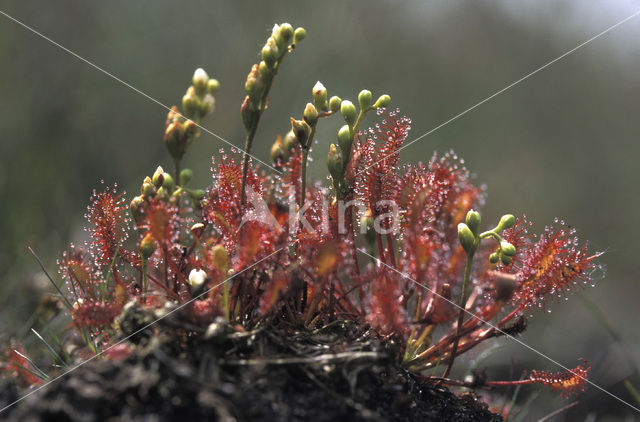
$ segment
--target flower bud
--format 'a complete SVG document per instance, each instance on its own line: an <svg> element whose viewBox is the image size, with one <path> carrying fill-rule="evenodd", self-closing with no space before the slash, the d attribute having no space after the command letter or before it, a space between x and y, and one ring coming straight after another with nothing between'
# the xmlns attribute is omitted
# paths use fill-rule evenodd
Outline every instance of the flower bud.
<svg viewBox="0 0 640 422"><path fill-rule="evenodd" d="M500 255L496 252L490 254L489 258L489 262L492 264L494 264L498 263L500 259Z"/></svg>
<svg viewBox="0 0 640 422"><path fill-rule="evenodd" d="M306 37L306 31L304 28L300 27L296 29L294 33L294 44L296 44L301 41Z"/></svg>
<svg viewBox="0 0 640 422"><path fill-rule="evenodd" d="M201 189L198 189L194 190L189 190L189 193L192 198L196 201L200 201L204 198L205 194L205 191Z"/></svg>
<svg viewBox="0 0 640 422"><path fill-rule="evenodd" d="M215 100L213 96L211 94L207 93L204 97L200 103L199 111L200 117L203 117L214 112L215 108Z"/></svg>
<svg viewBox="0 0 640 422"><path fill-rule="evenodd" d="M148 197L153 196L155 187L151 178L147 176L143 181L142 185L141 186L141 194L142 194L146 197Z"/></svg>
<svg viewBox="0 0 640 422"><path fill-rule="evenodd" d="M352 127L356 120L357 114L356 108L351 101L346 100L341 102L341 112L343 117L349 126Z"/></svg>
<svg viewBox="0 0 640 422"><path fill-rule="evenodd" d="M201 95L205 93L209 79L208 74L202 68L198 68L194 73L192 80L193 84L198 95Z"/></svg>
<svg viewBox="0 0 640 422"><path fill-rule="evenodd" d="M365 110L371 105L372 97L372 93L368 90L363 90L359 93L358 98L359 105L361 110Z"/></svg>
<svg viewBox="0 0 640 422"><path fill-rule="evenodd" d="M181 122L175 121L167 126L165 130L165 135L164 137L165 145L170 153L174 158L180 158L184 152L184 140L185 136L183 126Z"/></svg>
<svg viewBox="0 0 640 422"><path fill-rule="evenodd" d="M152 177L152 181L154 186L157 188L161 187L164 181L164 174L166 174L161 166L158 166Z"/></svg>
<svg viewBox="0 0 640 422"><path fill-rule="evenodd" d="M342 170L342 157L337 149L335 144L331 144L330 147L327 159L327 167L331 175L334 180L341 180L343 177Z"/></svg>
<svg viewBox="0 0 640 422"><path fill-rule="evenodd" d="M338 143L343 154L348 157L351 151L351 147L353 138L352 138L350 129L348 125L343 125L340 129L338 133Z"/></svg>
<svg viewBox="0 0 640 422"><path fill-rule="evenodd" d="M258 64L254 64L250 72L247 77L245 84L245 88L246 92L254 105L258 106L260 102L264 87L264 84L260 73Z"/></svg>
<svg viewBox="0 0 640 422"><path fill-rule="evenodd" d="M327 91L323 84L319 81L317 81L312 90L313 102L317 109L323 110L327 110L328 106L327 99Z"/></svg>
<svg viewBox="0 0 640 422"><path fill-rule="evenodd" d="M466 224L471 230L475 236L478 236L480 228L481 221L481 217L479 213L472 209L468 211L468 212L465 220Z"/></svg>
<svg viewBox="0 0 640 422"><path fill-rule="evenodd" d="M192 287L196 287L200 286L206 282L207 276L205 271L201 269L192 269L189 274L188 279L189 283Z"/></svg>
<svg viewBox="0 0 640 422"><path fill-rule="evenodd" d="M208 80L207 85L207 93L214 95L218 92L220 85L218 81L218 80L212 78Z"/></svg>
<svg viewBox="0 0 640 422"><path fill-rule="evenodd" d="M259 114L259 112L253 105L249 96L246 96L244 101L241 107L241 114L243 123L247 131L251 130L256 122Z"/></svg>
<svg viewBox="0 0 640 422"><path fill-rule="evenodd" d="M499 232L505 230L505 229L509 229L514 227L516 223L516 218L511 214L507 214L502 216L497 226L494 230L495 232Z"/></svg>
<svg viewBox="0 0 640 422"><path fill-rule="evenodd" d="M274 39L279 51L281 51L286 47L284 38L282 36L280 32L280 25L276 24L273 25L271 37Z"/></svg>
<svg viewBox="0 0 640 422"><path fill-rule="evenodd" d="M140 244L140 253L143 260L147 260L154 253L157 248L157 243L153 236L149 232L142 240Z"/></svg>
<svg viewBox="0 0 640 422"><path fill-rule="evenodd" d="M296 137L293 131L289 131L285 136L283 140L283 145L286 151L289 152L293 150L297 141Z"/></svg>
<svg viewBox="0 0 640 422"><path fill-rule="evenodd" d="M382 108L387 107L390 103L391 100L390 96L385 94L379 97L373 106L375 108Z"/></svg>
<svg viewBox="0 0 640 422"><path fill-rule="evenodd" d="M201 237L204 232L205 227L203 223L195 223L190 229L190 230L195 237Z"/></svg>
<svg viewBox="0 0 640 422"><path fill-rule="evenodd" d="M278 47L274 38L273 37L269 37L264 47L262 48L261 55L267 66L271 69L275 68L278 58Z"/></svg>
<svg viewBox="0 0 640 422"><path fill-rule="evenodd" d="M309 138L311 131L311 127L303 120L297 120L293 118L290 118L293 133L295 134L297 140L301 147L305 149L308 148L310 142Z"/></svg>
<svg viewBox="0 0 640 422"><path fill-rule="evenodd" d="M183 148L181 152L183 155L186 150L186 147L188 147L193 139L194 135L196 135L198 128L196 124L192 120L188 120L183 123L182 127L184 134L185 139L185 143Z"/></svg>
<svg viewBox="0 0 640 422"><path fill-rule="evenodd" d="M219 272L226 276L229 265L229 258L227 250L223 246L218 244L218 245L214 246L212 250L212 256L213 264Z"/></svg>
<svg viewBox="0 0 640 422"><path fill-rule="evenodd" d="M163 175L163 179L162 186L167 192L172 192L175 185L173 178L170 174L165 172Z"/></svg>
<svg viewBox="0 0 640 422"><path fill-rule="evenodd" d="M133 218L137 226L144 213L142 208L144 204L144 196L135 196L130 203L130 211Z"/></svg>
<svg viewBox="0 0 640 422"><path fill-rule="evenodd" d="M475 237L472 232L470 228L464 223L458 223L458 237L461 244L466 253L469 254L475 250Z"/></svg>
<svg viewBox="0 0 640 422"><path fill-rule="evenodd" d="M279 26L279 37L281 37L284 42L285 46L289 44L291 41L293 37L294 33L293 27L288 23L284 23Z"/></svg>
<svg viewBox="0 0 640 422"><path fill-rule="evenodd" d="M332 113L334 113L340 110L342 101L340 97L336 96L332 96L329 101L329 108Z"/></svg>
<svg viewBox="0 0 640 422"><path fill-rule="evenodd" d="M500 244L500 247L504 255L511 257L515 256L517 251L514 245L506 241L502 241Z"/></svg>
<svg viewBox="0 0 640 422"><path fill-rule="evenodd" d="M269 80L273 73L272 71L267 65L263 59L259 64L258 67L259 73L263 81L264 80Z"/></svg>
<svg viewBox="0 0 640 422"><path fill-rule="evenodd" d="M367 210L362 216L360 220L361 234L364 230L365 238L369 244L374 244L376 240L375 221L372 215L370 210Z"/></svg>
<svg viewBox="0 0 640 422"><path fill-rule="evenodd" d="M508 256L504 254L502 255L501 256L501 260L502 262L505 266L510 264L512 261L512 257Z"/></svg>
<svg viewBox="0 0 640 422"><path fill-rule="evenodd" d="M185 116L189 118L193 118L197 112L199 108L199 104L200 102L196 94L196 89L191 85L187 90L186 94L182 97L182 104Z"/></svg>
<svg viewBox="0 0 640 422"><path fill-rule="evenodd" d="M304 120L311 126L315 126L318 120L318 112L316 108L313 104L309 103L307 103L303 115Z"/></svg>
<svg viewBox="0 0 640 422"><path fill-rule="evenodd" d="M281 136L278 136L271 149L270 154L271 159L274 164L278 164L284 162L286 162L289 158L289 153L284 146Z"/></svg>
<svg viewBox="0 0 640 422"><path fill-rule="evenodd" d="M181 171L179 176L180 180L179 181L181 186L185 186L186 185L192 180L193 176L193 171L190 169L186 168Z"/></svg>

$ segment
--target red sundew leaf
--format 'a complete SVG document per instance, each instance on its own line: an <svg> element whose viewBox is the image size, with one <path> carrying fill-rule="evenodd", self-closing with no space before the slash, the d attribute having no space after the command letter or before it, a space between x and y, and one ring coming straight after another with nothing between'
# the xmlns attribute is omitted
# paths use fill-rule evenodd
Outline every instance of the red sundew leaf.
<svg viewBox="0 0 640 422"><path fill-rule="evenodd" d="M564 399L569 399L582 392L586 389L588 372L592 368L587 361L581 359L581 364L569 371L557 373L533 370L529 376L530 381L549 386L553 391L559 393Z"/></svg>
<svg viewBox="0 0 640 422"><path fill-rule="evenodd" d="M68 285L70 290L76 296L80 295L85 296L96 297L94 290L93 292L95 275L93 266L89 256L80 249L71 244L68 249L62 253L62 257L57 261L59 274Z"/></svg>
<svg viewBox="0 0 640 422"><path fill-rule="evenodd" d="M166 249L170 248L178 238L180 222L178 214L179 212L177 207L173 206L160 199L153 199L149 204L145 213L145 225L143 226L147 231L156 241L159 247Z"/></svg>
<svg viewBox="0 0 640 422"><path fill-rule="evenodd" d="M364 142L359 136L354 143L353 152L353 159L347 171L346 177L355 187L356 198L364 202L375 217L389 211L381 205L381 201L390 201L394 199L398 188L399 179L397 172L397 165L399 158L399 151L408 134L411 121L407 117L397 118L397 112L384 112L382 121L366 133Z"/></svg>
<svg viewBox="0 0 640 422"><path fill-rule="evenodd" d="M382 334L405 333L408 328L408 318L406 310L401 301L402 295L399 281L394 274L390 274L386 271L380 270L374 277L371 283L370 312L366 316L372 326L378 330Z"/></svg>
<svg viewBox="0 0 640 422"><path fill-rule="evenodd" d="M77 326L95 329L103 328L111 324L120 313L122 309L122 304L115 302L108 302L89 300L81 300L76 303L71 311L73 320Z"/></svg>
<svg viewBox="0 0 640 422"><path fill-rule="evenodd" d="M575 286L581 283L589 283L592 279L594 270L602 268L595 262L600 253L588 254L587 245L578 246L578 238L574 235L576 230L565 227L561 222L555 226L546 227L544 232L530 248L525 248L521 266L518 267L518 276L519 282L513 300L522 308L535 304L542 306L548 296L553 295L560 296L564 295Z"/></svg>
<svg viewBox="0 0 640 422"><path fill-rule="evenodd" d="M40 384L42 380L26 369L34 369L25 357L27 355L22 345L11 341L4 350L0 350L0 379L12 379L16 381L20 387L27 387Z"/></svg>
<svg viewBox="0 0 640 422"><path fill-rule="evenodd" d="M244 208L241 203L242 193L242 163L240 159L236 159L222 153L220 162L216 162L214 156L212 169L214 182L205 199L202 203L203 207L203 216L206 221L212 224L223 237L224 246L230 251L234 249L237 231L242 223L242 217L252 207L249 201ZM250 192L260 198L264 198L264 181L257 174L257 168L249 166L246 185L246 192Z"/></svg>
<svg viewBox="0 0 640 422"><path fill-rule="evenodd" d="M283 186L281 193L284 198L280 198L286 201L291 199L295 203L299 203L301 192L301 185L302 153L300 147L296 144L293 151L291 153L288 161L282 165L281 169L284 173L281 178Z"/></svg>
<svg viewBox="0 0 640 422"><path fill-rule="evenodd" d="M128 236L127 232L129 225L128 209L122 194L117 194L115 188L111 188L99 193L94 190L87 213L85 216L90 225L87 229L93 239L91 245L95 253L96 265L103 266L110 264L116 251Z"/></svg>

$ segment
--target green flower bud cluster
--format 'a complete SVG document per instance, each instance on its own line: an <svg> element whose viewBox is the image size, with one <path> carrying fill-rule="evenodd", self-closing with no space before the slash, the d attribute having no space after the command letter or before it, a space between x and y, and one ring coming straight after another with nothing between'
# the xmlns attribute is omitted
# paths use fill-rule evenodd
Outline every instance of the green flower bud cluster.
<svg viewBox="0 0 640 422"><path fill-rule="evenodd" d="M517 252L515 246L503 239L499 234L504 230L509 229L515 226L516 220L512 214L507 214L502 216L498 224L491 230L479 234L480 216L476 211L471 210L467 215L466 220L466 224L474 236L474 241L476 245L481 239L490 238L494 239L498 244L498 248L489 257L490 263L495 264L501 261L503 265L509 265L512 261ZM462 237L466 237L466 242L468 242L468 235L461 234L459 227L460 240L462 244ZM463 248L468 252L463 243Z"/></svg>
<svg viewBox="0 0 640 422"><path fill-rule="evenodd" d="M142 183L139 196L134 197L130 204L130 212L138 228L143 224L144 210L147 203L156 198L167 201L177 201L179 196L182 192L186 192L194 201L198 202L202 200L205 194L204 190L198 189L193 190L185 187L193 177L193 172L189 169L184 169L180 172L179 177L180 186L176 187L174 178L159 165L152 177L146 176Z"/></svg>
<svg viewBox="0 0 640 422"><path fill-rule="evenodd" d="M481 222L481 217L479 213L473 209L468 211L464 223L458 223L458 236L460 243L467 254L472 256L475 252L480 241L479 230Z"/></svg>
<svg viewBox="0 0 640 422"><path fill-rule="evenodd" d="M352 144L360 124L370 111L388 106L391 100L389 95L382 95L372 105L373 97L371 91L367 90L362 90L358 96L359 111L351 101L333 97L329 101L329 108L331 112L335 112L339 109L342 116L346 124L339 129L337 139L337 150L335 144L330 151L327 160L327 166L336 166L336 161L339 156L341 167L340 171L329 169L333 179L333 184L337 196L341 198L345 196L349 188L345 175L351 158Z"/></svg>
<svg viewBox="0 0 640 422"><path fill-rule="evenodd" d="M298 42L305 38L306 32L303 28L299 28L294 31L293 27L288 23L284 23L273 27L272 33L261 50L261 62L253 65L251 70L248 75L245 84L245 90L247 95L241 107L241 112L243 123L247 131L251 131L258 122L260 113L266 108L268 93L272 84L274 76L277 74L279 66L288 52L292 50Z"/></svg>
<svg viewBox="0 0 640 422"><path fill-rule="evenodd" d="M164 139L165 145L175 161L180 161L199 132L197 125L191 120L186 120L174 105L170 111L169 111L165 125L165 130Z"/></svg>
<svg viewBox="0 0 640 422"><path fill-rule="evenodd" d="M194 73L192 80L192 85L188 88L186 93L182 99L182 103L184 114L187 118L199 121L207 115L213 113L215 106L215 100L213 96L219 89L219 82L215 79L211 79L208 75L202 68L198 68Z"/></svg>
<svg viewBox="0 0 640 422"><path fill-rule="evenodd" d="M489 260L494 265L501 261L504 265L509 265L512 261L517 252L515 246L505 240L500 236L500 232L512 228L515 224L516 220L514 216L509 214L503 216L498 224L494 229L480 233L481 216L476 210L470 210L466 216L465 222L458 225L458 234L459 240L463 248L468 255L473 255L482 239L489 238L493 238L499 245L496 251L490 255Z"/></svg>

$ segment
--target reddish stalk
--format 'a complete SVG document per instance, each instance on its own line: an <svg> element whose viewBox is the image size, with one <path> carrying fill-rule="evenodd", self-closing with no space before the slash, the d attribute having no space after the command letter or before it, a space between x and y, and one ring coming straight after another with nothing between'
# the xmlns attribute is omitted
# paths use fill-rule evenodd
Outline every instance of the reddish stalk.
<svg viewBox="0 0 640 422"><path fill-rule="evenodd" d="M387 236L387 244L388 254L390 259L389 261L394 268L397 269L396 259L395 254L394 241L393 233L389 232L388 232L386 236Z"/></svg>

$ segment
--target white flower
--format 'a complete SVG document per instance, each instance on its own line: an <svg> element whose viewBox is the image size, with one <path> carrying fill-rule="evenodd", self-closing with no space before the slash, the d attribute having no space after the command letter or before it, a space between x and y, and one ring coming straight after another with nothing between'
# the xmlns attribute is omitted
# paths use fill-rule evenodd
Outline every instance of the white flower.
<svg viewBox="0 0 640 422"><path fill-rule="evenodd" d="M195 287L202 285L205 281L207 277L205 271L201 269L192 269L189 275L188 279L190 284Z"/></svg>

